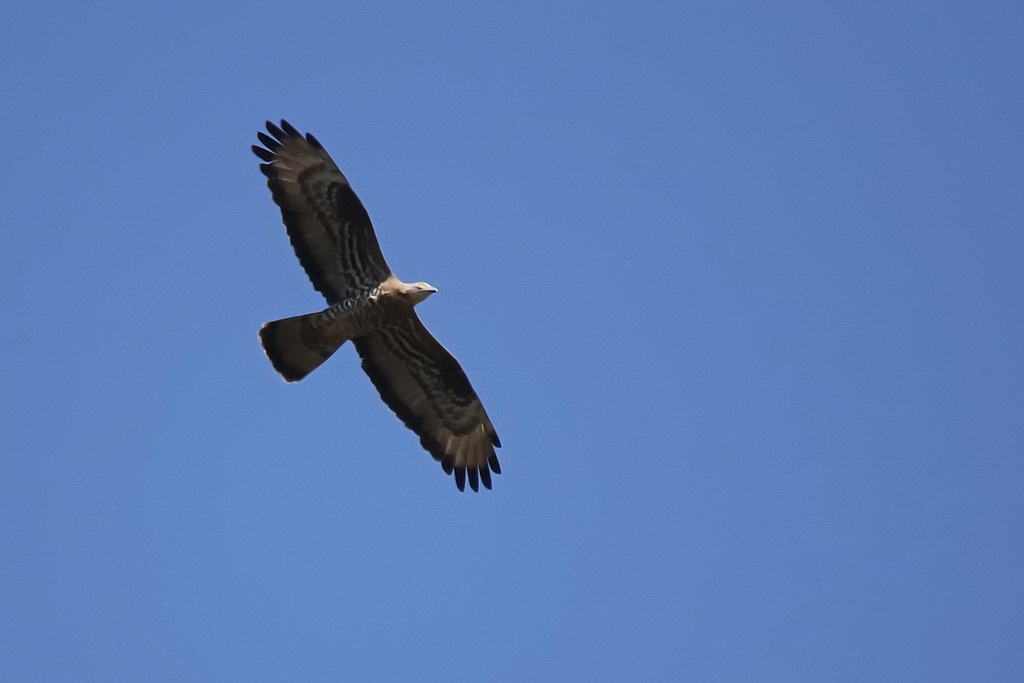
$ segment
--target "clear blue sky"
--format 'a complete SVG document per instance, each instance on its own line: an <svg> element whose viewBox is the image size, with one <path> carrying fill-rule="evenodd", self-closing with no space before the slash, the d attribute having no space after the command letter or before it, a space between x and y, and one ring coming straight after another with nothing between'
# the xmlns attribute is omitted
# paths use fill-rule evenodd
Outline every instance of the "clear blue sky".
<svg viewBox="0 0 1024 683"><path fill-rule="evenodd" d="M1024 51L1024 6L1014 2L544 3L25 3L8 6L0 31L3 163L0 167L0 349L4 357L0 475L0 678L13 681L552 680L1022 680L1024 676ZM380 401L349 346L299 385L285 385L264 357L255 335L262 322L323 307L297 263L250 148L265 119L283 117L323 141L368 207L390 265L406 280L427 280L441 289L419 311L427 325L463 362L505 443L493 492L462 494Z"/></svg>

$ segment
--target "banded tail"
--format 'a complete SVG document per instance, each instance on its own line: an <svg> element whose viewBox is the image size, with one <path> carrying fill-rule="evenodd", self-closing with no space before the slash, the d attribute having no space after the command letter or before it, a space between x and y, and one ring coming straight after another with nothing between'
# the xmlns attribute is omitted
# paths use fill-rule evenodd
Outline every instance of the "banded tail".
<svg viewBox="0 0 1024 683"><path fill-rule="evenodd" d="M325 334L323 325L316 324L318 318L324 315L323 311L310 314L282 319L264 324L259 333L262 345L275 370L288 382L295 382L302 379L322 364L346 341L346 337Z"/></svg>

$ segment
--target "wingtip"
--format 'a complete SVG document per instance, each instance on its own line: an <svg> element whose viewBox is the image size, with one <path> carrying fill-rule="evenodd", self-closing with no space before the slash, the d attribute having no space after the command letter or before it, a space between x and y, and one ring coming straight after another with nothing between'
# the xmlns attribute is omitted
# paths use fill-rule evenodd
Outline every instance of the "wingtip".
<svg viewBox="0 0 1024 683"><path fill-rule="evenodd" d="M253 152L257 156L262 160L269 163L274 161L276 159L276 155L272 152L257 145L252 145L251 147Z"/></svg>
<svg viewBox="0 0 1024 683"><path fill-rule="evenodd" d="M286 136L280 127L279 127L271 121L267 120L266 125L267 131L275 138L278 140L282 140Z"/></svg>
<svg viewBox="0 0 1024 683"><path fill-rule="evenodd" d="M272 152L276 152L283 147L282 143L277 139L273 138L261 131L256 134L259 140L266 148Z"/></svg>

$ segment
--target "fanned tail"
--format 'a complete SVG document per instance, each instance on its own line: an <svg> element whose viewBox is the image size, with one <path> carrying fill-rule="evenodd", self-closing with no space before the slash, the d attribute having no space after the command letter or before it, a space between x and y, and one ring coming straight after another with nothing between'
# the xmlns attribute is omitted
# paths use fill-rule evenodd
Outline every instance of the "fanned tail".
<svg viewBox="0 0 1024 683"><path fill-rule="evenodd" d="M266 323L259 332L262 346L276 371L288 382L300 381L324 362L347 340L343 337L324 335L322 326L315 324L318 318L324 314L321 312L292 317Z"/></svg>

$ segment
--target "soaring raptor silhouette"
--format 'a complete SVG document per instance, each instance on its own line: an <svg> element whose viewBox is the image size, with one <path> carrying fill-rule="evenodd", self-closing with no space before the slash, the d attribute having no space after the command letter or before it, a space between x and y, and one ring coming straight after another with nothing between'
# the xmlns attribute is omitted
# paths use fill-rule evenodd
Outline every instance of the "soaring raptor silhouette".
<svg viewBox="0 0 1024 683"><path fill-rule="evenodd" d="M459 363L430 333L416 316L414 306L438 290L424 282L404 283L393 274L384 259L367 212L336 164L312 134L303 135L283 119L279 127L267 121L267 133L257 133L263 147L253 146L275 203L279 206L294 251L316 290L324 296L329 306L324 311L265 323L260 332L261 343L275 370L288 382L299 381L319 366L345 342L351 340L362 360L362 366L384 401L404 423L420 437L421 443L464 492L467 475L472 489L492 487L491 472L501 474L495 448L501 445L492 423Z"/></svg>

